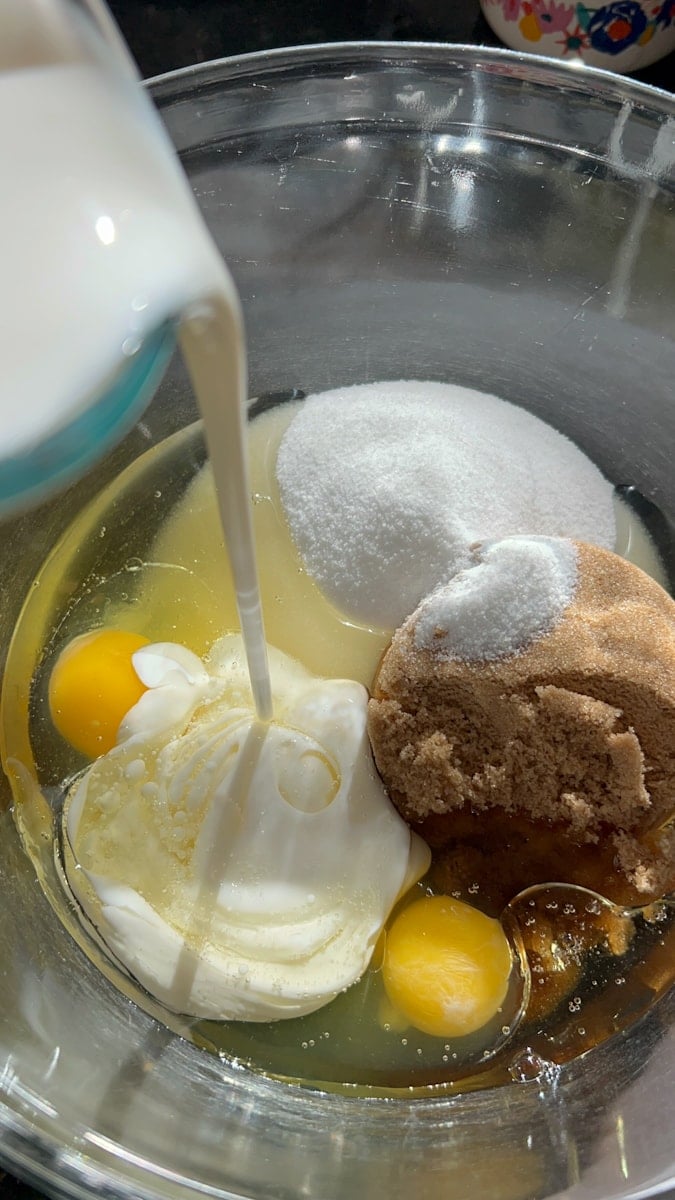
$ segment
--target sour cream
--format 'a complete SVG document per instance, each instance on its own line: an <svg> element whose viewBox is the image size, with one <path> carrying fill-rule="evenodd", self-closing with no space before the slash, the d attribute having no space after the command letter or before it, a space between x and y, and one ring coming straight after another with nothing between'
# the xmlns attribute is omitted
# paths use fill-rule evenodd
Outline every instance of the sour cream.
<svg viewBox="0 0 675 1200"><path fill-rule="evenodd" d="M89 767L72 789L67 805L66 831L78 868L69 870L69 884L104 942L129 973L170 1009L198 1017L262 1021L300 1016L322 1007L363 975L379 934L395 902L427 869L430 852L394 811L375 770L366 734L367 692L352 681L318 679L278 650L270 653L276 719L267 725L256 721L240 636L221 639L206 664L179 645L147 646L133 654L134 667L147 690L122 723L117 745Z"/></svg>

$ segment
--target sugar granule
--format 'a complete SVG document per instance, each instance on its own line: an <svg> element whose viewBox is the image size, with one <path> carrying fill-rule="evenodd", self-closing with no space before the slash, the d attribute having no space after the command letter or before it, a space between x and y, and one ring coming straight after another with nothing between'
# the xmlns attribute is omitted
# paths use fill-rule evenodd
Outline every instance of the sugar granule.
<svg viewBox="0 0 675 1200"><path fill-rule="evenodd" d="M309 398L300 408L283 437L277 458L277 479L290 530L306 567L338 609L355 620L383 629L395 629L427 593L471 563L471 544L521 534L569 537L613 549L616 534L611 485L574 443L522 408L493 396L454 385L429 382L388 381L332 390Z"/></svg>

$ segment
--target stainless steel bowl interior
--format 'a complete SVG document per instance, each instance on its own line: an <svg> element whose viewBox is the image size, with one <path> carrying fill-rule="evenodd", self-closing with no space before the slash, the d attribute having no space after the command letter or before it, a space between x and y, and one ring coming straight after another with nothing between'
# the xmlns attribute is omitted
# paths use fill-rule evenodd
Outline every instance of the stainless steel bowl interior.
<svg viewBox="0 0 675 1200"><path fill-rule="evenodd" d="M210 64L156 80L150 87L188 172L200 205L240 289L248 331L252 395L399 377L450 379L497 393L540 414L580 444L615 483L632 483L674 520L675 484L671 464L675 437L673 307L675 296L675 106L670 98L627 81L504 52L469 48L372 44L311 47ZM559 1071L543 1071L526 1083L442 1099L365 1099L308 1092L251 1074L178 1038L113 987L89 962L50 909L19 842L4 789L0 846L3 916L0 931L0 1157L8 1166L63 1196L238 1197L272 1200L403 1197L527 1200L563 1194L570 1200L609 1200L655 1193L673 1184L675 1155L669 1110L675 1071L672 995L635 1028ZM41 560L82 504L142 451L196 417L181 363L175 360L144 419L103 465L63 497L2 528L2 647Z"/></svg>

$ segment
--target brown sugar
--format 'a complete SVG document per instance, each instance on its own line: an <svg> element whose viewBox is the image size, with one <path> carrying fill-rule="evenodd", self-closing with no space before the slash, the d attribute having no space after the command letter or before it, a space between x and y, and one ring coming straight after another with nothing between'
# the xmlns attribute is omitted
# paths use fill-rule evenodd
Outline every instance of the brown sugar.
<svg viewBox="0 0 675 1200"><path fill-rule="evenodd" d="M495 908L529 885L557 880L589 887L621 903L644 903L675 888L675 679L675 603L656 582L622 558L593 546L576 542L578 575L573 597L552 629L518 652L487 661L461 661L415 641L416 611L395 634L376 677L369 712L369 731L377 765L395 806L435 848L434 871L443 890L462 890L477 885Z"/></svg>

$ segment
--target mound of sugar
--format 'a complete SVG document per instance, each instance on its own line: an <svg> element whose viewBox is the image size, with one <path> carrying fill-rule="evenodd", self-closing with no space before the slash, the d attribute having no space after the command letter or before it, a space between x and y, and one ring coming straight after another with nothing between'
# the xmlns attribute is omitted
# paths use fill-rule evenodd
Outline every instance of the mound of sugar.
<svg viewBox="0 0 675 1200"><path fill-rule="evenodd" d="M360 622L384 629L397 627L425 595L472 562L471 544L521 534L570 537L608 548L615 546L615 526L611 484L571 441L523 409L493 396L450 384L404 381L376 383L333 390L309 398L294 417L281 442L276 465L280 494L292 535L306 567L338 610Z"/></svg>
<svg viewBox="0 0 675 1200"><path fill-rule="evenodd" d="M491 660L517 652L553 627L574 595L577 575L577 554L573 542L565 539L517 536L485 544L474 552L472 566L461 571L422 601L415 615L415 644L418 649L425 647L444 657L466 660Z"/></svg>

